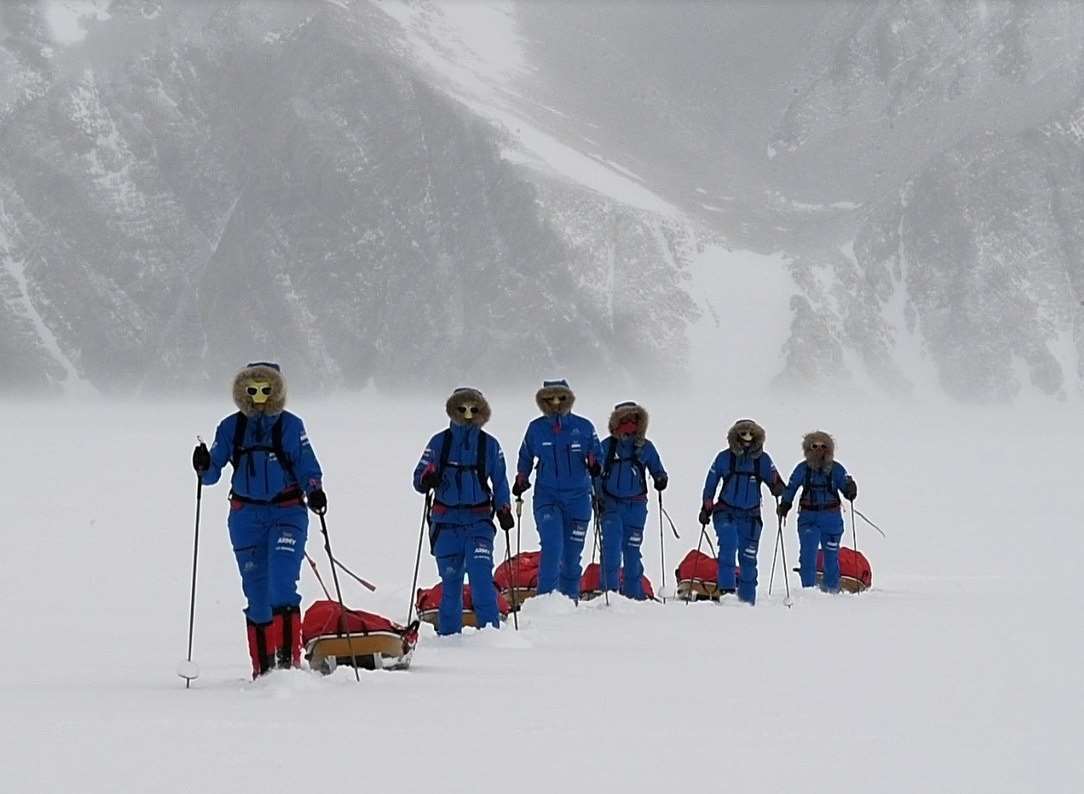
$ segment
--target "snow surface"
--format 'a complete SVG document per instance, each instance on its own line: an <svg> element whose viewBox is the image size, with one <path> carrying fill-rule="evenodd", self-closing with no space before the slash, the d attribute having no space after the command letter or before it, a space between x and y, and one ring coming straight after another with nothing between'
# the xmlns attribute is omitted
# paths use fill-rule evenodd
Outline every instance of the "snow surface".
<svg viewBox="0 0 1084 794"><path fill-rule="evenodd" d="M1079 791L1084 774L1081 758L1082 645L1075 577L1084 548L1077 515L1077 442L1084 425L1077 410L1022 405L1015 411L859 404L816 405L799 394L766 398L743 394L727 372L682 395L580 393L576 409L603 425L611 403L633 395L652 410L652 433L673 479L665 499L683 538L666 540L667 575L696 540L694 522L703 475L732 419L749 413L767 426L769 451L788 473L802 432L818 425L837 433L839 457L860 482L859 506L890 533L887 541L859 524L858 541L874 565L874 590L859 596L796 591L794 608L785 608L778 571L773 596L766 596L775 527L767 510L761 547L762 585L758 607L612 602L574 606L558 597L527 603L518 635L509 627L439 640L426 628L411 671L366 673L358 685L348 668L327 679L305 672L277 673L255 684L247 681L241 594L224 527L226 487L204 490L195 652L203 674L187 692L173 670L185 653L194 494L188 450L230 410L228 399L212 405L8 404L0 497L6 567L0 586L11 629L0 664L0 790L14 792L193 792L374 790L408 792L679 791L706 787L750 791ZM294 401L327 471L329 529L337 556L379 586L371 596L344 580L349 603L405 619L422 503L408 478L424 442L445 423L442 391L424 398L379 399L370 394ZM534 411L532 394L492 395L492 430L511 454ZM653 505L645 546L648 574L659 587L658 519ZM306 601L320 592L307 569L301 577ZM787 562L796 562L797 538L786 528ZM307 548L318 561L325 557L315 528ZM435 566L424 556L421 583L435 582ZM524 548L536 546L529 516L522 531Z"/></svg>

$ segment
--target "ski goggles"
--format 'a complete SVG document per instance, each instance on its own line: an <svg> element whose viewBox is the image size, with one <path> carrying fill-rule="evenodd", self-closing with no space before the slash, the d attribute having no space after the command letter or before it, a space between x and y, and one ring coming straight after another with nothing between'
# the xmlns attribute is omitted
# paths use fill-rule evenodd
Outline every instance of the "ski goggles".
<svg viewBox="0 0 1084 794"><path fill-rule="evenodd" d="M273 392L273 387L270 383L263 381L249 381L246 385L246 392L255 404L263 404L269 399Z"/></svg>
<svg viewBox="0 0 1084 794"><path fill-rule="evenodd" d="M748 442L752 442L754 439L754 435L752 431L748 430L743 430L738 432L738 438L744 441Z"/></svg>
<svg viewBox="0 0 1084 794"><path fill-rule="evenodd" d="M476 414L480 413L481 411L480 407L471 403L464 403L456 406L456 410L467 419L471 418Z"/></svg>

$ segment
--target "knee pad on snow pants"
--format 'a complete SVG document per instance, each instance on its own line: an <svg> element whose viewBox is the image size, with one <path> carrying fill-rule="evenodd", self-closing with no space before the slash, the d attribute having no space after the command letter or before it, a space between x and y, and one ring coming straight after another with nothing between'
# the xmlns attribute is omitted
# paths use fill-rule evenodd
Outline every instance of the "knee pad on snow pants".
<svg viewBox="0 0 1084 794"><path fill-rule="evenodd" d="M591 516L591 502L589 492L572 497L553 498L536 495L534 513L540 539L541 553L538 594L545 594L556 589L573 599L578 599L580 593L581 557Z"/></svg>
<svg viewBox="0 0 1084 794"><path fill-rule="evenodd" d="M438 614L438 634L445 635L461 632L463 607L462 593L465 574L469 575L473 607L478 625L499 627L499 613L496 590L493 581L493 528L491 522L481 522L475 525L441 525L435 536L434 552L442 584L442 597Z"/></svg>
<svg viewBox="0 0 1084 794"><path fill-rule="evenodd" d="M307 513L304 507L284 508L245 505L239 509L231 511L228 523L232 545L242 581L242 588L247 600L246 616L257 625L272 621L274 608L282 606L299 606L301 598L297 588L307 535Z"/></svg>

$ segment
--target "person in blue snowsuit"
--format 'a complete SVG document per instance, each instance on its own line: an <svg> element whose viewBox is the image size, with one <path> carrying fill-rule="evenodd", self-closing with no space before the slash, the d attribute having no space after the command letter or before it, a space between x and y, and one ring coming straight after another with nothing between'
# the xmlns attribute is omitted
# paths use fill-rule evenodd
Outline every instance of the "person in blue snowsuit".
<svg viewBox="0 0 1084 794"><path fill-rule="evenodd" d="M798 521L800 578L803 587L814 587L816 583L816 560L818 548L823 549L824 565L822 590L836 594L840 588L839 548L844 529L840 496L852 502L857 497L857 485L840 463L834 460L834 439L822 430L805 434L802 445L805 460L797 465L793 471L778 507L779 517L786 518L800 487L802 491Z"/></svg>
<svg viewBox="0 0 1084 794"><path fill-rule="evenodd" d="M655 489L660 492L667 487L668 477L654 444L646 438L649 416L646 410L635 402L624 402L615 406L608 423L610 435L601 445L602 472L597 483L601 505L602 551L602 585L606 590L617 591L630 598L639 600L644 598L642 583L643 569L641 548L647 515L647 473L651 475Z"/></svg>
<svg viewBox="0 0 1084 794"><path fill-rule="evenodd" d="M481 430L491 416L490 406L481 392L471 388L459 388L446 400L446 412L450 420L449 428L431 437L414 471L413 484L418 493L435 492L430 515L430 544L442 583L442 596L438 613L437 632L441 635L458 634L462 629L464 576L468 576L478 628L500 626L498 598L493 579L493 558L495 530L492 520L495 514L503 530L514 527L504 454L497 440Z"/></svg>
<svg viewBox="0 0 1084 794"><path fill-rule="evenodd" d="M298 581L305 552L308 524L306 506L322 515L327 506L320 467L301 418L285 410L286 384L277 363L260 362L247 365L233 380L233 400L239 411L219 422L210 451L201 441L193 453L193 464L204 486L216 485L227 462L232 466L228 530L247 602L245 612L253 679L277 667L300 667L301 626Z"/></svg>
<svg viewBox="0 0 1084 794"><path fill-rule="evenodd" d="M713 522L718 541L718 588L721 595L737 592L738 599L749 604L755 604L757 581L757 556L762 528L761 507L761 486L765 484L776 497L783 491L784 485L769 455L764 451L765 431L754 421L742 418L731 427L727 436L728 448L718 454L708 472L703 492L703 504L699 518L701 525ZM735 558L738 554L738 578L735 577Z"/></svg>
<svg viewBox="0 0 1084 794"><path fill-rule="evenodd" d="M541 551L537 594L546 594L556 590L577 601L580 595L581 557L588 527L592 517L592 478L601 474L599 441L594 427L590 421L571 412L575 397L566 380L545 381L536 394L536 403L543 415L529 424L519 451L517 473L512 492L518 498L531 487L530 476L533 468L537 472L533 511L540 539Z"/></svg>

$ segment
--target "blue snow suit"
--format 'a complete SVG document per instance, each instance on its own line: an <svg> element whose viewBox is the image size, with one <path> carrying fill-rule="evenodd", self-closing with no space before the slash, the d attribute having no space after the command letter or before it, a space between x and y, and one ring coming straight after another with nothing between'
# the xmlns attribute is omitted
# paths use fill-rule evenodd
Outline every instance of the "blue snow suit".
<svg viewBox="0 0 1084 794"><path fill-rule="evenodd" d="M441 483L436 489L430 520L430 545L442 583L442 597L438 615L438 633L442 635L458 634L462 628L464 575L469 577L473 605L479 627L500 627L497 593L493 580L493 554L496 529L492 520L495 510L510 508L510 496L504 454L497 440L474 425L450 423L450 429L437 434L431 438L414 471L413 484L418 493L426 493L420 481L427 471L440 471ZM479 453L484 439L485 444L481 471Z"/></svg>
<svg viewBox="0 0 1084 794"><path fill-rule="evenodd" d="M707 475L703 492L704 506L711 508L713 523L718 541L718 586L720 591L734 592L736 583L739 599L753 605L756 599L758 547L763 525L761 517L761 485L765 484L776 493L783 485L770 456L765 452L736 454L728 448L719 453ZM739 580L735 582L735 557L740 550L738 564ZM716 503L716 495L721 481L722 487Z"/></svg>
<svg viewBox="0 0 1084 794"><path fill-rule="evenodd" d="M301 495L321 488L322 471L308 439L302 420L290 412L284 411L275 415L257 414L246 419L238 457L234 460L235 431L241 414L232 414L218 425L211 451L211 466L202 476L203 485L217 484L226 463L233 463L228 524L232 548L238 565L247 602L246 617L255 624L271 622L273 608L300 605L301 597L297 590L307 537L308 515ZM281 432L281 449L288 460L284 464L274 452L274 437Z"/></svg>
<svg viewBox="0 0 1084 794"><path fill-rule="evenodd" d="M824 550L824 567L823 590L838 593L840 582L839 551L841 538L844 531L840 492L848 476L844 466L833 461L830 470L816 469L804 461L795 466L782 499L784 504L792 504L800 487L803 493L799 503L798 530L800 545L799 563L802 587L813 587L816 583L816 560L818 545Z"/></svg>
<svg viewBox="0 0 1084 794"><path fill-rule="evenodd" d="M540 416L529 424L519 451L516 479L528 480L533 466L537 473L533 509L541 547L538 588L539 595L557 590L577 601L580 595L581 556L592 513L592 484L588 466L597 464L601 455L599 440L591 421L571 413L563 415Z"/></svg>
<svg viewBox="0 0 1084 794"><path fill-rule="evenodd" d="M599 489L602 500L602 586L609 590L619 590L629 598L640 599L644 597L642 586L643 569L641 548L647 515L648 490L646 473L650 471L653 481L667 476L655 446L649 439L638 445L636 437L618 438L611 436L601 444L603 472L599 482ZM624 568L623 581L621 575L622 561Z"/></svg>

